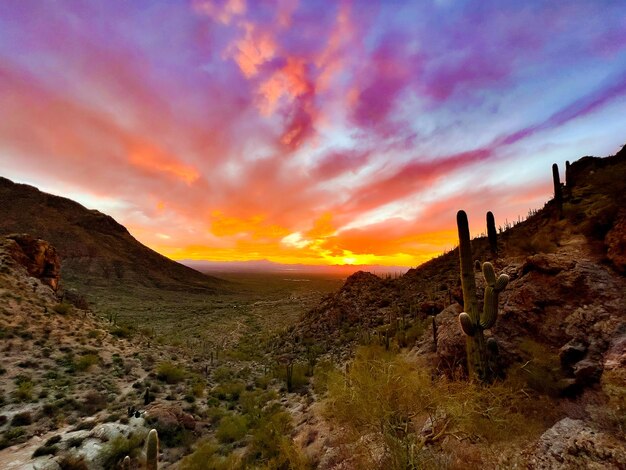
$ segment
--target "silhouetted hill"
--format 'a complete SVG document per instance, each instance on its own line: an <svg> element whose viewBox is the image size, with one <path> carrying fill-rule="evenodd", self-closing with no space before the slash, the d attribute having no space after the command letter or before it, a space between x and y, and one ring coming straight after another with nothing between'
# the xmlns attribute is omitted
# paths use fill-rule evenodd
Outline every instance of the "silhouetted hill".
<svg viewBox="0 0 626 470"><path fill-rule="evenodd" d="M27 233L35 237L50 241L57 249L62 261L62 275L65 283L70 286L84 286L104 287L120 285L153 287L175 290L217 291L228 283L217 278L205 275L188 267L168 259L140 243L120 224L111 217L96 210L90 210L69 199L45 193L29 185L15 183L5 178L0 178L0 234Z"/></svg>

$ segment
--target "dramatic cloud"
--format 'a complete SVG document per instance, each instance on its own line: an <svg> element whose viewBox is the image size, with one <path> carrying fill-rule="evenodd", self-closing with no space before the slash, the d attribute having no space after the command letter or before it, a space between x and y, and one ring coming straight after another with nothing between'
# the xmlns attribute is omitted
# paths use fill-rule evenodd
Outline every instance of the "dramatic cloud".
<svg viewBox="0 0 626 470"><path fill-rule="evenodd" d="M614 153L626 139L626 6L623 2L574 0L566 2L437 1L411 2L303 0L192 0L185 2L106 2L11 0L0 3L0 175L75 199L116 216L139 240L175 259L244 260L265 258L282 263L373 263L413 266L455 245L455 212L466 208L474 234L484 231L484 213L491 209L499 222L515 220L550 197L550 164L583 155Z"/></svg>

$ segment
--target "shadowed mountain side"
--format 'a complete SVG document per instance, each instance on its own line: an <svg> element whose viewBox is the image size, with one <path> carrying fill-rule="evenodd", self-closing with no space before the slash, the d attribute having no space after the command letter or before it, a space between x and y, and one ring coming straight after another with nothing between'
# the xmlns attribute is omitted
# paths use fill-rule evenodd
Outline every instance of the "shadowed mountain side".
<svg viewBox="0 0 626 470"><path fill-rule="evenodd" d="M125 228L111 217L95 210L90 210L69 199L45 193L29 185L15 183L5 178L0 178L0 235L27 233L34 237L47 240L55 246L62 261L62 275L65 283L73 287L78 286L109 287L134 285L152 288L206 292L222 291L228 283L217 278L208 276L169 259L138 242Z"/></svg>

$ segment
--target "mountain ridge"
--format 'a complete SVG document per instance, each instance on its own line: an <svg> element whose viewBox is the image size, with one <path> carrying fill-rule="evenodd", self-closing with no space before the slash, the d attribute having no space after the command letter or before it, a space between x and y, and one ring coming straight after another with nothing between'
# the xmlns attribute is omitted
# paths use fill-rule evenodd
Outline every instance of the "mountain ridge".
<svg viewBox="0 0 626 470"><path fill-rule="evenodd" d="M163 288L170 290L190 290L212 292L225 287L228 282L204 274L165 257L136 240L125 227L110 216L97 210L87 208L71 199L47 193L27 184L16 183L0 176L0 199L3 203L0 207L0 234L27 233L32 236L50 241L57 249L62 260L63 279L69 286L118 286L124 284L136 284L147 287Z"/></svg>

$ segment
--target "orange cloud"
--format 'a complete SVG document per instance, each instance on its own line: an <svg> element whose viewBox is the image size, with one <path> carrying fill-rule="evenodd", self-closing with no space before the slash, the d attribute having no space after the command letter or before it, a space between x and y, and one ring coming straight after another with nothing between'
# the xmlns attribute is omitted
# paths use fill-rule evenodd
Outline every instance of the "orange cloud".
<svg viewBox="0 0 626 470"><path fill-rule="evenodd" d="M129 150L128 156L130 163L139 168L151 172L160 172L174 177L184 182L189 185L195 182L200 176L199 172L194 168L184 164L157 148L145 143L143 144L132 144Z"/></svg>
<svg viewBox="0 0 626 470"><path fill-rule="evenodd" d="M211 218L211 232L218 237L230 237L242 234L250 236L253 240L266 239L280 239L290 232L286 229L276 224L268 223L266 216L261 214L252 216L248 218L230 217L225 215L219 211L213 211Z"/></svg>
<svg viewBox="0 0 626 470"><path fill-rule="evenodd" d="M277 47L272 35L267 31L259 30L253 23L243 23L244 35L243 37L235 41L229 49L229 53L233 58L246 78L250 78L257 74L261 65L274 57Z"/></svg>

